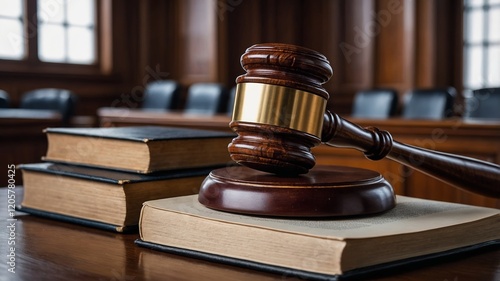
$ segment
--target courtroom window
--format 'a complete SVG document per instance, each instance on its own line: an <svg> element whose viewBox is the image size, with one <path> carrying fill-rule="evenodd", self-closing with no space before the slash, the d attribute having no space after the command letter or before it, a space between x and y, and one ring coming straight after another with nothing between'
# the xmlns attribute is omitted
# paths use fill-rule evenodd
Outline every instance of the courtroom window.
<svg viewBox="0 0 500 281"><path fill-rule="evenodd" d="M464 94L467 96L474 89L500 86L500 0L464 0Z"/></svg>
<svg viewBox="0 0 500 281"><path fill-rule="evenodd" d="M50 62L57 62L81 64L92 64L96 61L95 18L95 0L39 0L37 12L38 14L38 55L41 61Z"/></svg>
<svg viewBox="0 0 500 281"><path fill-rule="evenodd" d="M4 59L19 60L25 58L26 52L23 28L24 24L23 0L0 0L0 59Z"/></svg>
<svg viewBox="0 0 500 281"><path fill-rule="evenodd" d="M34 1L18 0L0 0L0 60L9 60L13 62L18 62L17 66L20 70L24 62L28 66L27 61L31 65L35 64L42 65L48 63L53 63L90 66L98 64L99 53L98 48L98 28L97 21L99 9L97 0L38 0Z"/></svg>

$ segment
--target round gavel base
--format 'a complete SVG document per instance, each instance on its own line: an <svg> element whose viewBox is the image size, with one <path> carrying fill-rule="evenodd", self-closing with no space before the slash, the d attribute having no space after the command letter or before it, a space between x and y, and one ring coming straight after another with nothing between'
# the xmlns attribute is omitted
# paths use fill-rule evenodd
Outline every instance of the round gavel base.
<svg viewBox="0 0 500 281"><path fill-rule="evenodd" d="M337 166L318 166L310 170L307 174L290 177L280 176L258 171L242 166L236 166L213 170L202 184L198 198L199 202L209 208L228 212L257 215L291 217L325 217L362 215L378 213L391 209L395 206L395 196L391 185L377 172L360 168Z"/></svg>

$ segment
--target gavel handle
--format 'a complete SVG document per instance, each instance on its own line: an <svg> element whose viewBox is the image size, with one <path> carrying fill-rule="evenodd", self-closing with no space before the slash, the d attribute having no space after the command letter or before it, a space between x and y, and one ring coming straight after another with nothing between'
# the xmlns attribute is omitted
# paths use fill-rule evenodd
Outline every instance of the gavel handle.
<svg viewBox="0 0 500 281"><path fill-rule="evenodd" d="M322 136L322 141L328 145L336 147L342 147L353 148L362 151L368 159L378 160L386 157L448 183L465 190L491 197L500 198L500 166L492 163L462 156L430 150L413 146L398 142L393 140L389 132L380 130L371 127L367 128L363 128L342 118L336 114L326 111Z"/></svg>

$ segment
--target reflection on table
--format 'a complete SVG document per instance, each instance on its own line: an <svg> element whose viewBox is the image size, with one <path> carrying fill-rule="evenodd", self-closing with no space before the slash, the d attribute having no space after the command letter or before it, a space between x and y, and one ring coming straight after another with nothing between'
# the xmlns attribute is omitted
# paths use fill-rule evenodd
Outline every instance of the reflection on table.
<svg viewBox="0 0 500 281"><path fill-rule="evenodd" d="M297 280L297 278L267 273L154 251L136 246L133 241L138 238L138 234L120 234L41 218L16 212L15 221L8 221L7 188L0 188L0 213L0 218L5 224L0 233L3 238L0 244L0 253L5 256L10 253L9 247L15 247L15 274L7 271L10 266L6 262L0 263L1 279L13 281L22 280L49 280L53 281L80 280L218 280ZM422 280L437 281L450 280L470 281L474 280L490 281L497 280L500 275L500 247L494 247L424 264L401 268L400 270L389 270L376 275L371 275L359 280ZM23 190L20 185L15 190L17 204L21 203ZM8 245L7 237L15 235L15 246ZM6 226L11 223L15 225L13 231Z"/></svg>

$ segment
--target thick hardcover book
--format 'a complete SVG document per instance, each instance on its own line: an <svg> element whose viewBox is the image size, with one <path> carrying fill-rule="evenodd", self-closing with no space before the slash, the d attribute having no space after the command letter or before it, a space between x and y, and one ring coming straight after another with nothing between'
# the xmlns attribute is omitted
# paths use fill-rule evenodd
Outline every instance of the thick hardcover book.
<svg viewBox="0 0 500 281"><path fill-rule="evenodd" d="M325 274L273 265L266 264L254 261L224 256L182 248L173 247L144 241L138 238L134 243L139 246L157 251L179 255L223 264L275 274L285 277L290 278L296 277L300 280L332 281L343 280L354 280L371 276L376 276L376 274L386 274L391 271L391 272L429 265L434 265L438 262L445 261L450 258L459 258L464 255L494 247L500 247L500 240L486 242L473 245L450 250L426 255L409 258L362 268L350 270L342 274Z"/></svg>
<svg viewBox="0 0 500 281"><path fill-rule="evenodd" d="M49 128L45 130L48 141L48 149L44 160L58 162L84 165L142 173L220 165L231 162L227 148L227 146L235 135L223 132L204 130L154 126L141 126L137 127L87 128Z"/></svg>
<svg viewBox="0 0 500 281"><path fill-rule="evenodd" d="M209 209L199 203L195 195L144 202L139 225L140 237L136 244L153 249L281 274L319 280L336 280L447 256L495 244L500 241L500 210L473 206L397 196L398 203L394 209L379 215L343 218L303 219L275 218L241 215L222 212Z"/></svg>
<svg viewBox="0 0 500 281"><path fill-rule="evenodd" d="M149 200L197 193L202 182L214 167L172 171L150 174L139 174L64 164L43 163L25 164L18 166L22 171L24 186L24 198L21 204L21 210L34 214L51 218L102 228L115 230L119 232L129 231L137 228L142 203Z"/></svg>

